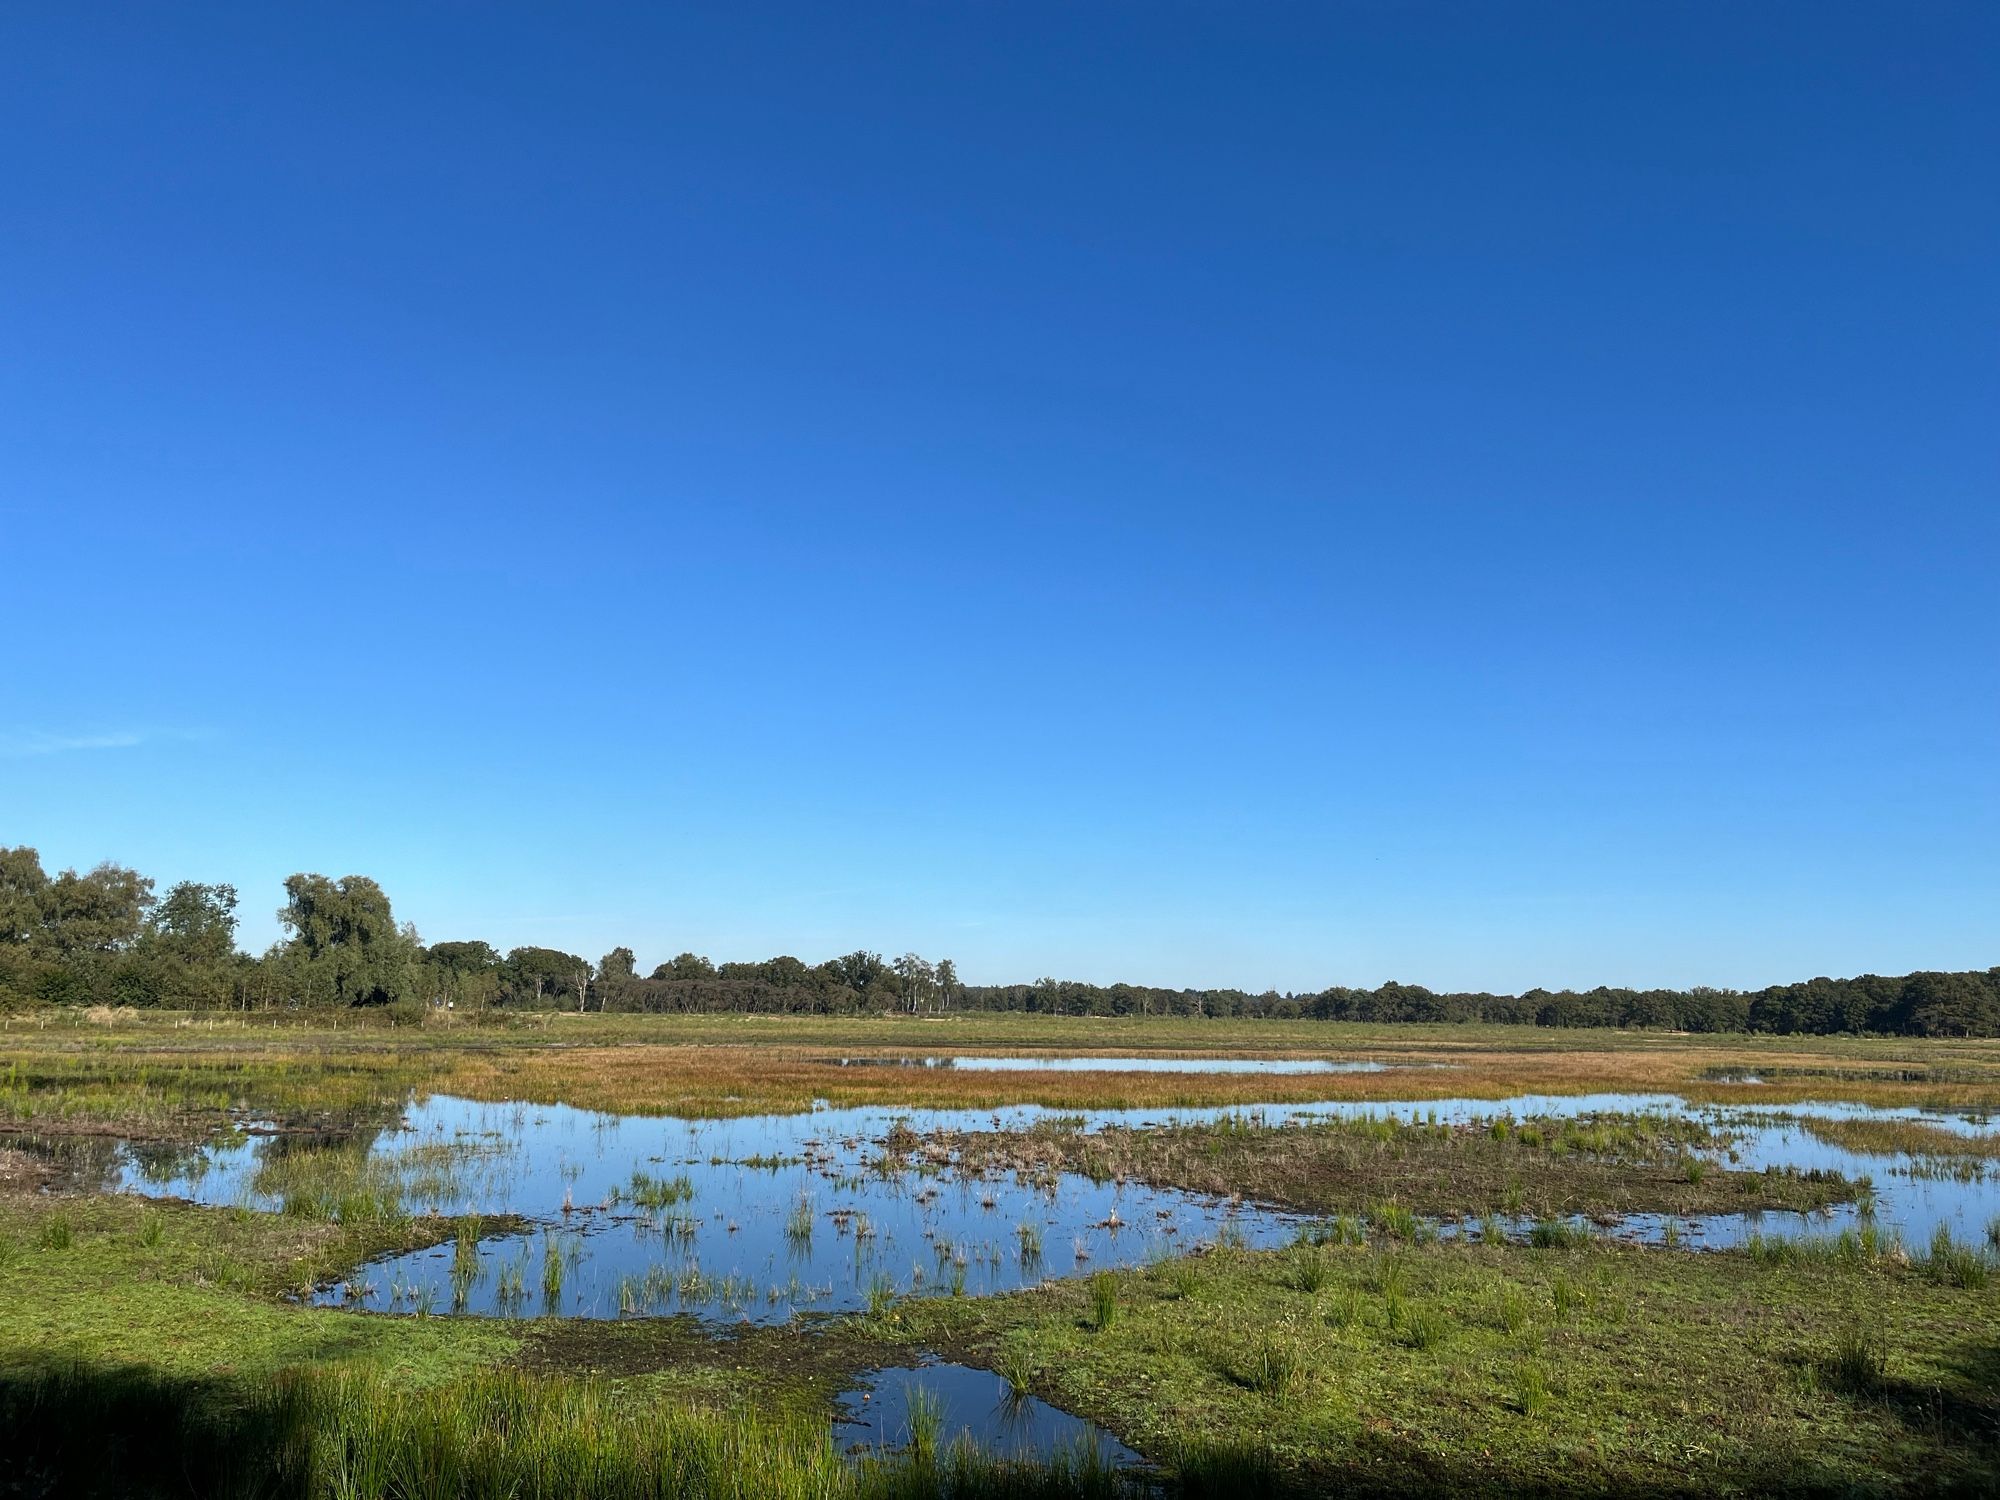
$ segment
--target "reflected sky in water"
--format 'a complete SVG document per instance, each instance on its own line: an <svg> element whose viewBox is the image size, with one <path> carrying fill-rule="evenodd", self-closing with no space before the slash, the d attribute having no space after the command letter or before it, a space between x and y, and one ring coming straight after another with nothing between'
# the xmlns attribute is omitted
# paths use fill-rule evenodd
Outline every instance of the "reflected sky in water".
<svg viewBox="0 0 2000 1500"><path fill-rule="evenodd" d="M987 1370L935 1361L918 1367L897 1367L870 1372L860 1385L838 1397L834 1432L836 1444L844 1450L894 1450L909 1446L912 1434L912 1396L921 1391L935 1409L939 1447L966 1436L985 1451L1004 1458L1025 1459L1092 1449L1102 1464L1124 1467L1143 1463L1141 1456L1093 1423L1034 1398L1016 1393L1007 1379Z"/></svg>
<svg viewBox="0 0 2000 1500"><path fill-rule="evenodd" d="M1775 1107L1690 1107L1672 1095L1598 1094L1486 1101L1356 1102L1074 1112L1021 1104L996 1110L819 1109L806 1114L708 1120L612 1115L553 1105L479 1102L439 1095L409 1105L402 1128L381 1132L367 1149L399 1173L410 1208L451 1214L516 1215L535 1222L529 1233L489 1236L471 1261L447 1245L376 1261L319 1298L377 1310L611 1317L683 1312L717 1320L785 1321L798 1309L849 1310L892 1297L992 1294L1105 1267L1129 1267L1229 1237L1256 1248L1289 1242L1302 1220L1264 1206L1067 1174L1045 1187L1018 1182L1010 1172L982 1177L881 1170L882 1140L899 1122L916 1131L1021 1129L1057 1116L1087 1128L1197 1123L1235 1114L1269 1123L1362 1117L1449 1121L1645 1112L1694 1113L1734 1132L1717 1159L1738 1167L1823 1168L1876 1182L1876 1222L1920 1248L1941 1223L1962 1241L1981 1241L2000 1204L1994 1180L1917 1179L1896 1173L1910 1159L1852 1152L1814 1139L1797 1115L1921 1119L1966 1132L1983 1124L1973 1118L1835 1104ZM289 1136L252 1137L194 1153L122 1151L114 1170L118 1186L210 1203L282 1208L258 1173L303 1143ZM1850 1206L1822 1214L1721 1215L1677 1221L1688 1245L1737 1245L1749 1234L1833 1233L1862 1221ZM1664 1221L1631 1215L1613 1233L1652 1240Z"/></svg>

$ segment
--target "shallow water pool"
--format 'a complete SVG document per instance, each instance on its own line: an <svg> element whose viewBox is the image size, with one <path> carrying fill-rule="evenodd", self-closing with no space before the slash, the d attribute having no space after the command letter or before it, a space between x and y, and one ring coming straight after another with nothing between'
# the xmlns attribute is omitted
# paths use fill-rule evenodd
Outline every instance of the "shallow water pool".
<svg viewBox="0 0 2000 1500"><path fill-rule="evenodd" d="M1458 1122L1652 1111L1689 1113L1725 1125L1732 1135L1718 1157L1744 1167L1824 1168L1876 1181L1876 1222L1920 1249L1940 1224L1961 1241L1981 1242L2000 1207L2000 1190L1987 1172L1967 1181L1906 1175L1909 1159L1839 1149L1808 1134L1802 1115L1918 1118L1969 1132L1973 1119L1846 1105L1695 1107L1669 1095L1594 1094L1483 1101L1361 1102L1060 1112L1026 1104L992 1111L849 1108L726 1120L623 1116L557 1106L479 1102L439 1095L409 1104L402 1126L361 1145L417 1210L526 1218L533 1227L460 1248L450 1244L382 1259L316 1294L318 1302L380 1310L610 1318L685 1312L708 1320L782 1322L799 1310L852 1310L908 1296L992 1294L1106 1267L1132 1266L1228 1238L1255 1249L1287 1243L1302 1220L1269 1206L1068 1174L1038 1187L1001 1172L984 1177L902 1166L883 1147L891 1130L1009 1130L1059 1118L1075 1129L1198 1123L1234 1114L1269 1123L1369 1116ZM124 1148L115 1169L117 1186L208 1203L283 1210L297 1160L325 1142L276 1135L190 1152ZM1853 1206L1821 1214L1726 1214L1679 1221L1672 1231L1693 1246L1738 1245L1750 1235L1830 1234L1863 1222ZM1630 1215L1613 1232L1648 1241L1666 1236L1665 1221Z"/></svg>
<svg viewBox="0 0 2000 1500"><path fill-rule="evenodd" d="M876 1370L838 1398L834 1434L837 1445L848 1450L894 1450L910 1446L919 1425L931 1428L939 1449L963 1437L988 1453L1007 1459L1046 1459L1058 1455L1089 1458L1102 1467L1131 1467L1144 1463L1142 1457L1096 1424L1015 1390L1006 1379L990 1371L953 1363L934 1362L916 1366Z"/></svg>

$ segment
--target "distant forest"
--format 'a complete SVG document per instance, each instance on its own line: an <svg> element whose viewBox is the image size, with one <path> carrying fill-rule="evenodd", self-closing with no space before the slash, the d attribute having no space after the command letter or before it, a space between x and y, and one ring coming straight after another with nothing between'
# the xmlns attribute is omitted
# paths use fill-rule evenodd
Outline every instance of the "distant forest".
<svg viewBox="0 0 2000 1500"><path fill-rule="evenodd" d="M275 1011L380 1006L399 1019L419 1019L429 1011L548 1010L677 1013L802 1013L1009 1011L1084 1016L1156 1015L1406 1022L1474 1022L1712 1032L1839 1033L1976 1036L2000 1035L2000 969L1812 980L1754 991L1601 988L1504 994L1444 992L1392 982L1370 989L1335 987L1302 995L1048 980L1006 985L965 985L951 961L857 951L812 966L794 957L719 964L687 952L641 976L632 949L619 947L596 960L541 946L500 952L481 940L424 943L412 925L396 923L387 894L369 877L291 876L278 915L286 935L259 958L236 948L238 894L234 886L186 881L158 895L153 881L117 864L48 876L32 847L0 848L0 1010L90 1005Z"/></svg>

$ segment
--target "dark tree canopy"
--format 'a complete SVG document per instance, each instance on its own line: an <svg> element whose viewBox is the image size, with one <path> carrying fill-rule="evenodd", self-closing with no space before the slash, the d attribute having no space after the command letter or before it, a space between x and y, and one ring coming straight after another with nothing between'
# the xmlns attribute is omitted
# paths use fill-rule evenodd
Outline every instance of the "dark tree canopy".
<svg viewBox="0 0 2000 1500"><path fill-rule="evenodd" d="M0 847L0 1007L47 1003L257 1007L398 1006L402 1012L504 1008L667 1012L857 1013L992 1010L1082 1016L1210 1016L1399 1023L1486 1023L1703 1032L1886 1033L1948 1037L2000 1035L2000 969L1814 979L1748 992L1711 988L1441 992L1405 982L1288 994L1093 983L1043 978L1027 984L969 985L951 960L858 949L814 965L790 955L719 963L687 950L642 977L632 948L616 946L597 963L555 947L519 946L502 956L485 940L455 940L424 947L413 929L397 926L387 893L369 877L298 874L285 881L284 939L259 960L235 949L237 893L233 886L181 880L155 901L152 881L117 864L47 876L35 849Z"/></svg>

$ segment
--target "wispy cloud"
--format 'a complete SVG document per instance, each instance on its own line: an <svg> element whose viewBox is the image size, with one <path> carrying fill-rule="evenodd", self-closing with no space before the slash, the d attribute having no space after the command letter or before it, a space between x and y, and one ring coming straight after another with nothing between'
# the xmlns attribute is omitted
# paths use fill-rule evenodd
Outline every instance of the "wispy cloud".
<svg viewBox="0 0 2000 1500"><path fill-rule="evenodd" d="M123 729L92 733L57 733L39 730L0 730L0 758L20 758L88 751L124 749L162 741L188 741L207 737L202 732L179 729Z"/></svg>

